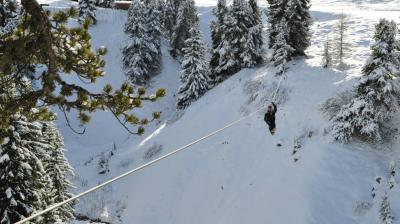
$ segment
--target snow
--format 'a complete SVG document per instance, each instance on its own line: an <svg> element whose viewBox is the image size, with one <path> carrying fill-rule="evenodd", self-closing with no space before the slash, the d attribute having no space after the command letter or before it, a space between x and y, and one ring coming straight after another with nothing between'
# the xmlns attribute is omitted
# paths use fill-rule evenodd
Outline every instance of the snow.
<svg viewBox="0 0 400 224"><path fill-rule="evenodd" d="M9 161L10 159L8 155L9 154L7 154L3 155L0 159L0 163L3 163Z"/></svg>
<svg viewBox="0 0 400 224"><path fill-rule="evenodd" d="M12 189L11 188L7 188L7 190L5 192L7 199L10 199L12 196Z"/></svg>
<svg viewBox="0 0 400 224"><path fill-rule="evenodd" d="M289 68L282 84L277 116L277 132L275 136L270 135L260 113L178 155L171 157L84 198L75 207L77 213L97 218L107 209L107 216L114 223L144 223L148 224L169 223L179 224L230 223L286 223L308 224L313 223L378 223L380 200L371 198L371 192L376 176L387 177L390 161L399 161L399 141L394 145L385 144L374 146L358 143L344 145L331 142L324 132L329 123L320 110L321 104L341 91L351 89L368 57L375 23L382 17L400 22L398 10L400 6L399 0L378 1L338 0L315 0L311 9L314 20L311 46L307 51L309 59L297 60L288 64ZM146 104L137 115L148 115L152 112L163 110L161 120L153 123L147 128L145 136L129 136L115 120L106 111L96 114L87 128L86 134L81 136L73 133L60 116L59 124L63 133L68 151L67 156L74 167L77 175L73 180L76 187L73 192L80 192L105 180L145 163L144 154L151 145L162 145L162 155L203 136L255 110L258 106L263 105L278 81L274 76L275 70L266 65L253 69L245 69L207 93L182 113L175 110L175 94L179 85L179 64L168 55L168 50L164 41L163 46L163 71L151 82L150 93L161 87L167 88L167 96L157 103ZM126 39L123 29L127 12L100 8L97 12L98 25L91 27L94 47L106 46L108 50L106 72L106 77L98 80L97 85L91 90L100 90L107 82L118 87L125 79L121 67L121 51ZM348 68L344 71L320 68L326 35L337 21L342 11L349 16L352 53L346 61ZM210 46L208 23L212 18L211 10L217 0L196 0L199 9L201 30L205 37L205 42ZM109 164L110 172L102 175L98 174L99 154L112 150L114 143L117 149ZM394 218L400 219L400 190L397 185L388 193ZM51 7L64 7L71 1L61 0L41 0L51 3ZM294 140L301 136L301 147L293 156ZM73 115L70 116L73 124L78 125ZM282 142L283 147L276 147L276 142ZM304 133L313 132L311 139ZM261 86L248 84L262 82Z"/></svg>

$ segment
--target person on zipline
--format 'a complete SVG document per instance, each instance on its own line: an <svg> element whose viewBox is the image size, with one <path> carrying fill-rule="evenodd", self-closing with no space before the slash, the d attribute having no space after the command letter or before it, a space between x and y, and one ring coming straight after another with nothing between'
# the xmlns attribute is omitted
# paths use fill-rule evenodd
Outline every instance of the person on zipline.
<svg viewBox="0 0 400 224"><path fill-rule="evenodd" d="M269 129L272 135L274 135L276 131L275 116L275 115L277 111L277 107L275 103L273 101L271 106L270 104L268 107L268 109L264 117L264 121L266 122L269 127Z"/></svg>

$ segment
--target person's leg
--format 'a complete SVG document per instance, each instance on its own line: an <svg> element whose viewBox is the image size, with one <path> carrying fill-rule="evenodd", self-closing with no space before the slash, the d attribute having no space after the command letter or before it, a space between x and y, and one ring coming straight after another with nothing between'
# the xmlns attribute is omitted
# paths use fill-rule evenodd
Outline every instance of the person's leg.
<svg viewBox="0 0 400 224"><path fill-rule="evenodd" d="M276 127L275 122L273 123L268 127L270 127L270 131L272 135L274 135L276 131Z"/></svg>

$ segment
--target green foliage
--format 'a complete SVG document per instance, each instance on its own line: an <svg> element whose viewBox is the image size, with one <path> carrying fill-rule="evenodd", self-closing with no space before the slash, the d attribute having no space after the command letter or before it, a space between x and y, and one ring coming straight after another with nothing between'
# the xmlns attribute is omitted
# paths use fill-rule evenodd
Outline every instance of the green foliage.
<svg viewBox="0 0 400 224"><path fill-rule="evenodd" d="M57 106L65 113L76 109L79 118L83 125L90 121L90 114L99 110L109 110L127 130L133 134L142 134L145 128L141 127L137 132L131 132L129 128L124 125L128 122L136 126L137 122L131 122L126 119L131 118L132 110L142 106L144 100L154 102L165 95L165 90L161 89L148 97L144 88L135 88L127 83L122 84L121 88L112 88L110 84L105 85L101 93L92 92L78 84L65 81L65 76L70 75L76 76L85 83L95 83L97 79L105 76L104 68L105 62L102 58L108 51L103 47L93 51L91 44L91 37L88 31L90 24L90 20L86 20L81 27L68 28L67 23L68 19L77 15L77 10L73 8L51 14L43 10L36 0L21 0L24 14L16 30L11 34L0 37L0 86L7 86L7 83L12 83L17 89L17 94L0 94L0 140L4 135L10 124L11 115L20 114L31 120L50 120L53 116L51 112L46 109L41 109L32 114L32 109L37 107L44 108L51 106ZM19 67L24 67L42 64L45 69L40 73L36 74L28 80L36 86L25 92L18 88L27 77L21 76ZM149 122L139 122L143 126Z"/></svg>

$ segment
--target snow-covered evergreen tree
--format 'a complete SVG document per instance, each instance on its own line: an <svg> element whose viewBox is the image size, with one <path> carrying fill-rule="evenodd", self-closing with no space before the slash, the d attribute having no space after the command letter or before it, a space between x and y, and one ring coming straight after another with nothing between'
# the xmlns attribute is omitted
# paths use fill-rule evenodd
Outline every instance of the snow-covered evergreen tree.
<svg viewBox="0 0 400 224"><path fill-rule="evenodd" d="M281 0L269 0L268 15L268 28L269 48L273 48L276 38L278 34L278 30L282 19L283 18L285 17L285 8L286 6L285 1Z"/></svg>
<svg viewBox="0 0 400 224"><path fill-rule="evenodd" d="M109 8L113 5L111 4L116 0L95 0L95 5L100 7Z"/></svg>
<svg viewBox="0 0 400 224"><path fill-rule="evenodd" d="M12 32L18 24L19 19L20 15L20 7L17 2L16 0L0 0L0 36L8 34Z"/></svg>
<svg viewBox="0 0 400 224"><path fill-rule="evenodd" d="M126 74L133 83L141 85L145 84L153 75L157 73L160 66L161 58L161 52L160 48L161 46L159 36L160 29L159 17L158 10L154 8L153 4L146 5L140 0L133 0L128 13L128 19L125 25L125 31L129 36L128 44L123 48L123 66Z"/></svg>
<svg viewBox="0 0 400 224"><path fill-rule="evenodd" d="M197 11L194 0L182 0L179 5L177 16L171 39L171 47L170 52L173 57L176 58L182 55L182 50L185 44L185 40L189 38L189 34L188 30L195 24L199 23L199 17L198 19Z"/></svg>
<svg viewBox="0 0 400 224"><path fill-rule="evenodd" d="M239 0L234 0L230 10L224 19L223 30L221 37L221 43L218 50L219 52L219 62L212 75L214 83L219 83L238 71L242 68L247 67L245 60L251 58L250 53L245 47L251 43L247 40L250 38L248 24L250 24L250 18L247 14L248 10L248 6L246 2Z"/></svg>
<svg viewBox="0 0 400 224"><path fill-rule="evenodd" d="M93 24L95 24L97 23L96 14L96 9L94 0L79 0L79 15L78 13L79 19L77 20L81 23L82 23L87 19L91 19Z"/></svg>
<svg viewBox="0 0 400 224"><path fill-rule="evenodd" d="M270 5L268 14L269 26L269 45L276 53L279 47L289 45L291 50L291 54L286 54L286 61L290 61L295 56L305 56L305 51L310 44L310 33L311 17L309 11L310 5L308 0L273 0ZM282 42L283 36L287 36L285 45ZM285 29L282 29L282 22L286 23ZM282 49L280 54L283 55L282 51L287 53L287 49ZM278 70L279 72L283 71L281 66ZM277 65L281 65L281 63L277 63ZM278 36L280 40L278 43Z"/></svg>
<svg viewBox="0 0 400 224"><path fill-rule="evenodd" d="M400 86L398 77L400 76L400 63L399 42L396 36L398 32L397 27L395 22L382 19L377 25L374 37L375 43L371 46L372 54L363 68L363 76L356 87L356 97L348 104L343 106L337 115L333 117L333 137L339 141L346 142L352 139L355 135L371 138L375 140L381 140L381 130L385 122L389 120L394 112L398 110L398 97L400 93Z"/></svg>
<svg viewBox="0 0 400 224"><path fill-rule="evenodd" d="M233 18L230 13L225 18L223 27L224 31L221 37L221 44L217 50L219 54L219 59L217 67L213 70L213 74L211 75L213 83L217 84L223 81L232 75L240 70L239 60L237 58L235 52L238 50L233 46L232 41L236 39L232 32L229 31L233 30L236 26L236 21L234 17Z"/></svg>
<svg viewBox="0 0 400 224"><path fill-rule="evenodd" d="M379 212L380 218L381 223L379 224L393 224L394 220L392 216L392 212L388 198L388 197L386 194L382 199Z"/></svg>
<svg viewBox="0 0 400 224"><path fill-rule="evenodd" d="M160 0L145 0L144 3L145 10L144 14L145 18L145 25L147 28L147 32L151 42L154 46L154 48L151 52L152 59L152 63L150 63L150 70L155 73L160 70L162 53L161 52L161 37L162 33L161 28L161 13L159 10Z"/></svg>
<svg viewBox="0 0 400 224"><path fill-rule="evenodd" d="M253 54L256 47L253 38L254 33L250 32L250 28L254 25L252 18L247 14L251 11L246 1L234 0L230 14L234 19L236 23L236 27L232 26L230 29L226 29L225 32L232 32L233 35L235 35L230 43L234 47L235 51L235 60L238 65L239 69L246 67L251 67L253 63Z"/></svg>
<svg viewBox="0 0 400 224"><path fill-rule="evenodd" d="M232 5L228 10L225 1L219 0L216 12L217 20L212 22L211 26L212 38L213 42L212 57L210 63L210 77L213 83L216 84L223 81L231 75L237 72L242 68L251 67L262 62L263 56L262 19L256 1L252 0L250 2L238 0L234 0Z"/></svg>
<svg viewBox="0 0 400 224"><path fill-rule="evenodd" d="M0 146L0 224L11 224L16 222L38 210L44 209L48 204L50 197L47 190L53 188L50 180L45 171L40 157L43 155L43 151L47 146L38 141L41 137L41 125L37 122L29 122L26 118L15 115L8 131L7 139L6 143ZM34 223L41 223L46 217L38 219Z"/></svg>
<svg viewBox="0 0 400 224"><path fill-rule="evenodd" d="M42 122L42 136L41 141L47 144L46 151L49 157L43 159L43 163L46 173L52 181L53 188L51 194L52 199L53 203L58 203L68 199L72 197L72 194L68 192L72 186L71 181L70 183L69 178L73 176L73 170L66 158L64 154L65 150L63 139L57 128L54 123L49 121L50 122ZM72 204L67 204L53 211L51 219L55 222L65 222L73 217L73 211Z"/></svg>
<svg viewBox="0 0 400 224"><path fill-rule="evenodd" d="M291 59L294 51L296 51L292 47L288 42L289 37L289 33L290 31L287 25L285 18L283 18L280 24L277 28L278 32L279 31L274 44L273 47L273 52L271 61L272 61L277 70L277 74L280 75L284 73L287 69L287 64Z"/></svg>
<svg viewBox="0 0 400 224"><path fill-rule="evenodd" d="M216 79L215 75L216 73L215 69L218 67L220 58L220 46L222 41L221 39L224 32L223 27L224 29L224 25L226 14L227 16L228 11L226 3L226 0L218 0L217 8L213 9L213 13L217 19L216 20L211 22L210 27L211 30L212 48L211 52L212 54L209 65L210 69L210 76L211 80L215 80Z"/></svg>
<svg viewBox="0 0 400 224"><path fill-rule="evenodd" d="M204 44L202 40L202 36L198 25L194 25L189 32L190 36L185 42L184 54L181 71L181 85L178 92L178 96L177 109L183 109L189 106L192 102L196 100L204 94L209 88L209 81L207 65L205 61L205 51Z"/></svg>
<svg viewBox="0 0 400 224"><path fill-rule="evenodd" d="M332 65L331 47L331 40L330 42L329 38L328 36L324 44L323 55L322 62L322 66L325 68L331 67Z"/></svg>
<svg viewBox="0 0 400 224"><path fill-rule="evenodd" d="M287 20L289 31L289 45L296 50L293 52L294 56L300 55L301 56L305 55L305 50L309 47L310 43L310 36L311 16L309 11L310 5L310 0L288 0L285 12L286 22Z"/></svg>
<svg viewBox="0 0 400 224"><path fill-rule="evenodd" d="M248 52L243 55L248 55L251 57L244 59L245 67L251 67L262 62L263 60L263 25L261 15L259 8L257 4L257 0L249 0L248 9L248 15L250 15L250 23L248 27L249 29L249 36L246 42L245 48Z"/></svg>
<svg viewBox="0 0 400 224"><path fill-rule="evenodd" d="M174 28L177 16L177 14L176 16L177 10L175 6L174 0L166 0L165 7L163 11L162 21L163 25L163 32L167 39L170 40L171 40L173 32L173 28Z"/></svg>

